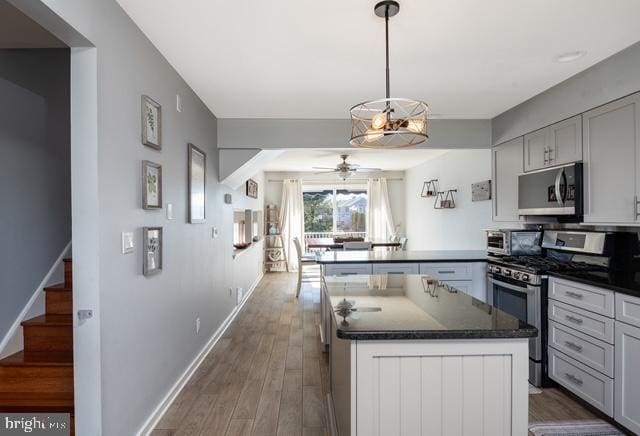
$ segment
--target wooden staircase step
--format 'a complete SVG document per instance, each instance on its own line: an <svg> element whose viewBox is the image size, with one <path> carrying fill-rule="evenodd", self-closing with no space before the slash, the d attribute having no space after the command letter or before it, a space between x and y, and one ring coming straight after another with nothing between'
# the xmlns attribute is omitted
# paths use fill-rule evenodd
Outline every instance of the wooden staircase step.
<svg viewBox="0 0 640 436"><path fill-rule="evenodd" d="M20 352L1 360L0 368L0 394L25 394L46 393L55 394L57 398L73 400L74 383L73 378L73 362L60 362L50 363L25 361L25 354ZM0 403L1 409L4 403Z"/></svg>
<svg viewBox="0 0 640 436"><path fill-rule="evenodd" d="M72 288L67 288L65 284L63 283L44 288L45 294L45 305L47 314L71 315L73 310Z"/></svg>
<svg viewBox="0 0 640 436"><path fill-rule="evenodd" d="M70 258L65 258L63 259L64 267L64 281L65 287L70 288L72 288L73 279L72 268L72 259Z"/></svg>
<svg viewBox="0 0 640 436"><path fill-rule="evenodd" d="M34 352L48 352L52 351L63 352L73 352L73 327L71 315L63 315L47 314L30 319L22 322L24 341L24 348L27 353Z"/></svg>
<svg viewBox="0 0 640 436"><path fill-rule="evenodd" d="M23 350L0 360L0 367L5 366L59 366L64 367L69 366L73 366L73 352L26 352Z"/></svg>
<svg viewBox="0 0 640 436"><path fill-rule="evenodd" d="M74 414L74 404L73 391L69 394L63 394L48 392L0 392L0 412L15 413L20 412L69 413Z"/></svg>

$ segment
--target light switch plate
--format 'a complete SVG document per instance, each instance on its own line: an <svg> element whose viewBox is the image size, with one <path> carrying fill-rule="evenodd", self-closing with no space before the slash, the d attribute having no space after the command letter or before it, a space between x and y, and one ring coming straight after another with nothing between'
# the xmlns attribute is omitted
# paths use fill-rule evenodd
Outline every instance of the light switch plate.
<svg viewBox="0 0 640 436"><path fill-rule="evenodd" d="M181 95L177 94L176 95L176 108L177 112L182 112L182 100Z"/></svg>
<svg viewBox="0 0 640 436"><path fill-rule="evenodd" d="M134 240L134 236L133 232L122 232L122 254L126 254L133 253L134 251L135 245Z"/></svg>
<svg viewBox="0 0 640 436"><path fill-rule="evenodd" d="M172 203L167 203L166 212L166 218L169 220L173 220L173 207Z"/></svg>

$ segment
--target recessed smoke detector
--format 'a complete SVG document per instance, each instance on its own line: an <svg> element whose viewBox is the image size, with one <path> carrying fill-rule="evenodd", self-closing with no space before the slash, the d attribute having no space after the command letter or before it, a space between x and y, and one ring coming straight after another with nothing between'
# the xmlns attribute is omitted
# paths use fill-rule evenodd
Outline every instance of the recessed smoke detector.
<svg viewBox="0 0 640 436"><path fill-rule="evenodd" d="M554 60L559 63L566 63L573 62L585 56L586 55L586 51L571 51L573 52L569 52L561 54L555 57Z"/></svg>

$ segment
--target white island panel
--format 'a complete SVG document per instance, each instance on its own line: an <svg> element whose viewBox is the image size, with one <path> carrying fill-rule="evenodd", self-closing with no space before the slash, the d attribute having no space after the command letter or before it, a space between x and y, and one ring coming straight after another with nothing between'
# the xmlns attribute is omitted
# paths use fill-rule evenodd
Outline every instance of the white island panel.
<svg viewBox="0 0 640 436"><path fill-rule="evenodd" d="M528 418L528 339L489 340L426 341L356 341L357 410L351 426L360 435L382 436L401 435L455 436L460 435L496 436L503 435L526 435Z"/></svg>

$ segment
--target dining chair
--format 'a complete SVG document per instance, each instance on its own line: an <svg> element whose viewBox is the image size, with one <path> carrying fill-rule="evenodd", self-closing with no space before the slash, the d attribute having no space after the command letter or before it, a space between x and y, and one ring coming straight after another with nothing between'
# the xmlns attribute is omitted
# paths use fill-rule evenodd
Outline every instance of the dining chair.
<svg viewBox="0 0 640 436"><path fill-rule="evenodd" d="M301 285L303 281L303 270L304 266L317 265L316 259L315 255L311 253L307 254L303 253L299 239L296 236L293 240L296 249L298 261L298 279L296 291L296 298L298 298L301 290ZM312 279L308 281L313 281Z"/></svg>
<svg viewBox="0 0 640 436"><path fill-rule="evenodd" d="M343 245L343 250L348 251L371 251L372 249L372 242L368 241L369 242L361 241L350 241L348 242L344 242Z"/></svg>

